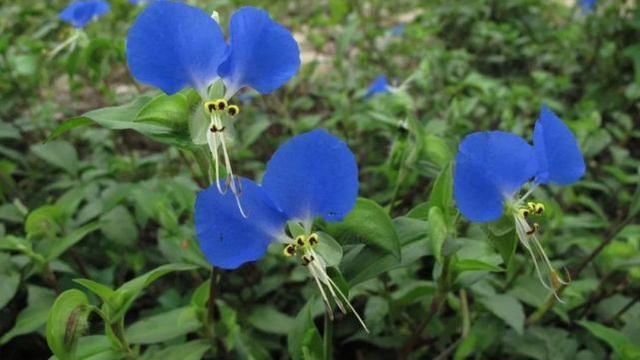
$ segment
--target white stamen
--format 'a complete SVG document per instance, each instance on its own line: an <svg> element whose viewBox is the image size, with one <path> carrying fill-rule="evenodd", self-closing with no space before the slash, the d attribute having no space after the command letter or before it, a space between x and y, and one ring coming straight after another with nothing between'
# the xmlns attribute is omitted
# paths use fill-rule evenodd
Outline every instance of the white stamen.
<svg viewBox="0 0 640 360"><path fill-rule="evenodd" d="M312 267L309 268L311 274L315 281L321 293L322 298L325 305L326 311L329 316L330 320L334 320L333 310L332 309L330 305L330 303L321 283L319 279L319 275L314 271L316 271L311 264L313 261L308 265Z"/></svg>
<svg viewBox="0 0 640 360"><path fill-rule="evenodd" d="M240 212L244 218L247 218L239 199L239 191L237 186L235 177L232 170L226 146L225 137L223 131L217 131L216 134L218 135L223 152L224 160L230 187L233 194L235 196L236 202ZM222 129L222 123L219 115L215 114L212 116L218 129Z"/></svg>
<svg viewBox="0 0 640 360"><path fill-rule="evenodd" d="M334 294L334 299L336 303L343 302L343 304L346 304L356 317L359 322L366 332L369 333L369 331L366 325L360 316L355 309L351 304L348 299L342 292L340 289L327 274L326 271L319 266L316 261L313 261L308 265L312 267L309 269L314 269L315 265L315 271L321 274L323 278L327 280L326 285L331 289L335 290L340 297L335 296L335 294L332 290L332 294ZM324 297L324 293L321 289L321 291ZM313 270L312 273L313 276Z"/></svg>
<svg viewBox="0 0 640 360"><path fill-rule="evenodd" d="M215 179L217 187L220 193L225 194L221 187L219 179L219 165L218 146L216 137L214 132L208 131L207 137L207 141L214 160L215 174ZM209 127L210 130L217 126L212 115L211 118L211 123Z"/></svg>

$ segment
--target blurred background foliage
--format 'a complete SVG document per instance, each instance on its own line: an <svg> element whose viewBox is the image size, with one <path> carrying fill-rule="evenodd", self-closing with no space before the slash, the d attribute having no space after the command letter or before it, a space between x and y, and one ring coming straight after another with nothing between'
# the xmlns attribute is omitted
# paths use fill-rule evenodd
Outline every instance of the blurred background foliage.
<svg viewBox="0 0 640 360"><path fill-rule="evenodd" d="M372 333L364 333L351 316L337 316L333 333L334 357L377 359L397 358L640 359L640 196L638 192L640 159L640 10L636 1L601 0L591 13L564 1L514 0L384 0L266 1L189 1L209 11L218 10L223 24L237 7L248 4L263 7L294 32L302 50L303 68L286 87L268 96L244 95L233 156L237 174L258 179L270 154L290 136L321 126L344 139L356 154L360 170L360 196L377 202L359 201L354 223L320 227L342 244L341 277ZM113 0L111 13L86 27L87 37L72 51L50 57L51 50L69 36L72 30L56 18L66 1L2 3L0 13L0 359L48 359L56 345L46 342L45 324L56 297L67 289L81 289L82 293L66 293L73 303L101 305L98 285L73 281L81 277L121 292L123 303L114 305L121 313L122 329L133 354L142 358L317 358L322 352L322 306L304 268L282 258L278 246L262 261L219 276L216 324L207 326L206 308L209 271L195 241L192 216L195 192L206 185L193 154L169 139L150 138L130 129L115 132L99 126L78 127L62 134L62 121L102 107L126 104L143 94L158 95L134 83L123 59L125 33L141 7ZM472 131L499 129L530 137L540 106L546 102L574 130L589 166L585 178L573 187L536 189L535 196L550 209L541 239L555 265L576 276L562 296L565 303L554 303L536 278L529 257L519 248L507 265L494 241L510 233L469 223L458 215L450 197L451 162L461 138ZM77 359L125 358L127 352L110 342L100 318L93 314L82 324ZM362 98L368 84L384 72L401 91ZM365 222L379 224L379 238L356 241ZM168 127L187 129L186 118L178 118Z"/></svg>

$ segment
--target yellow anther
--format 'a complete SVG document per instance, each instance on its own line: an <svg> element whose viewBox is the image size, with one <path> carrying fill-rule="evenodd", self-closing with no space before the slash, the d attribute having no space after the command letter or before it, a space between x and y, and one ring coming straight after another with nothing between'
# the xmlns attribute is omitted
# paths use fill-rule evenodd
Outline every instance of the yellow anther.
<svg viewBox="0 0 640 360"><path fill-rule="evenodd" d="M305 236L303 235L299 235L301 236L296 237L295 242L298 246L304 246L305 244Z"/></svg>
<svg viewBox="0 0 640 360"><path fill-rule="evenodd" d="M210 114L216 111L216 105L215 101L207 101L203 103L204 107L205 113Z"/></svg>
<svg viewBox="0 0 640 360"><path fill-rule="evenodd" d="M535 204L535 213L538 215L542 215L544 213L545 209L545 208L544 204L540 203L536 203L538 204Z"/></svg>
<svg viewBox="0 0 640 360"><path fill-rule="evenodd" d="M227 113L231 116L235 116L240 113L240 108L236 105L229 105L227 109Z"/></svg>
<svg viewBox="0 0 640 360"><path fill-rule="evenodd" d="M217 111L224 111L228 106L228 104L226 100L224 99L218 99L214 101L215 105Z"/></svg>
<svg viewBox="0 0 640 360"><path fill-rule="evenodd" d="M530 213L529 209L525 208L520 208L518 211L519 215L524 218L527 218L530 214Z"/></svg>
<svg viewBox="0 0 640 360"><path fill-rule="evenodd" d="M309 244L312 246L313 246L319 243L319 237L315 232L308 237Z"/></svg>
<svg viewBox="0 0 640 360"><path fill-rule="evenodd" d="M295 255L296 251L296 245L294 244L290 244L286 246L285 247L283 251L284 256L289 257Z"/></svg>

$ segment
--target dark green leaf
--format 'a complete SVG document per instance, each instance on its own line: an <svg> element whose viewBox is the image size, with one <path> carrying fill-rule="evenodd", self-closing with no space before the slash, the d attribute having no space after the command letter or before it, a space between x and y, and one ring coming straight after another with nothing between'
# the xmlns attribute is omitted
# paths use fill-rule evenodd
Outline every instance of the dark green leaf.
<svg viewBox="0 0 640 360"><path fill-rule="evenodd" d="M392 254L398 259L400 259L400 247L397 235L390 218L386 211L375 202L367 199L359 198L354 208L345 218L342 222L328 225L328 232L341 243L362 243L373 246L388 253Z"/></svg>

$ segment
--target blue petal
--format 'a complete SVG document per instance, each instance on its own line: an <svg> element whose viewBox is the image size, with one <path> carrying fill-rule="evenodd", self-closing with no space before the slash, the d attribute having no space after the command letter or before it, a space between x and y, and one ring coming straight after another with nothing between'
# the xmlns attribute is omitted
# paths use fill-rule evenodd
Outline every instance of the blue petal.
<svg viewBox="0 0 640 360"><path fill-rule="evenodd" d="M387 77L384 75L380 75L376 77L367 90L364 96L366 98L378 93L386 93L390 92L390 88Z"/></svg>
<svg viewBox="0 0 640 360"><path fill-rule="evenodd" d="M230 191L222 196L214 185L198 193L195 205L195 223L199 244L206 258L212 265L226 269L234 269L247 262L258 260L264 255L270 242L283 235L286 219L284 215L269 198L261 187L246 179L241 179L243 190L240 200L248 218L243 217L239 210L234 196Z"/></svg>
<svg viewBox="0 0 640 360"><path fill-rule="evenodd" d="M535 125L533 139L535 152L539 165L539 169L536 179L539 183L544 184L551 182L562 185L570 184L576 181L582 177L585 171L585 166L584 159L574 136L568 127L564 124L560 118L545 106L543 106L538 120Z"/></svg>
<svg viewBox="0 0 640 360"><path fill-rule="evenodd" d="M248 86L263 94L270 93L285 84L297 71L300 66L300 55L297 43L290 32L284 27L271 19L266 11L252 7L243 7L233 14L230 23L230 55L217 71L222 78L227 88L226 96L230 97L243 87Z"/></svg>
<svg viewBox="0 0 640 360"><path fill-rule="evenodd" d="M464 216L473 221L482 222L497 220L503 214L503 200L511 196L536 174L537 164L532 147L522 138L514 134L498 131L479 132L468 135L461 143L456 158L454 173L454 196L458 207Z"/></svg>
<svg viewBox="0 0 640 360"><path fill-rule="evenodd" d="M597 1L598 0L578 0L578 4L580 8L581 8L583 12L588 13L593 11L596 5Z"/></svg>
<svg viewBox="0 0 640 360"><path fill-rule="evenodd" d="M284 144L277 150L268 163L263 182L264 189L279 207L287 214L288 218L303 221L311 221L318 216L328 221L339 221L351 210L355 203L358 191L358 170L354 155L344 142L323 130L315 130L304 134L296 136Z"/></svg>
<svg viewBox="0 0 640 360"><path fill-rule="evenodd" d="M183 3L167 1L157 1L147 7L137 18L128 33L126 48L128 65L134 77L140 82L157 87L169 94L175 93L190 85L202 94L206 91L206 87L217 78L217 68L227 55L227 47L218 24L208 14L201 10Z"/></svg>
<svg viewBox="0 0 640 360"><path fill-rule="evenodd" d="M67 6L63 11L59 13L59 18L77 28L81 28L94 19L110 11L110 6L106 1L100 0L79 0L81 1L76 1Z"/></svg>

